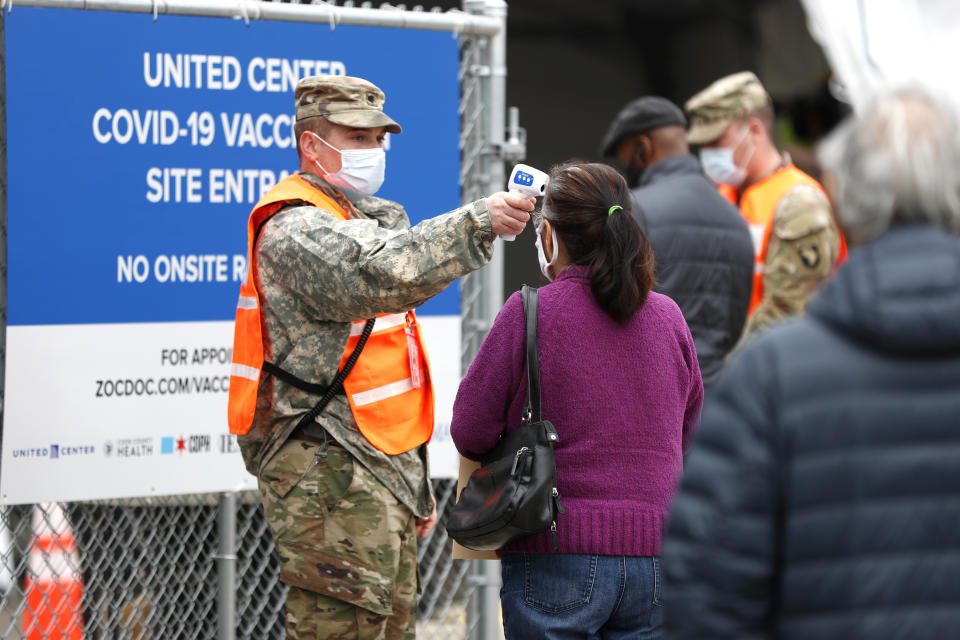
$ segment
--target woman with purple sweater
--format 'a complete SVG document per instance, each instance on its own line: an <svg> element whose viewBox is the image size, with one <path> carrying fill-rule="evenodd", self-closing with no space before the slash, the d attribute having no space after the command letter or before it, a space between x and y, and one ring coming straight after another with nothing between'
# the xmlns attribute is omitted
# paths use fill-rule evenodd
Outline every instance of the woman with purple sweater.
<svg viewBox="0 0 960 640"><path fill-rule="evenodd" d="M661 619L659 555L669 507L682 468L682 459L700 415L703 391L693 340L677 305L668 297L649 291L653 284L653 255L647 239L631 215L632 199L625 180L608 165L570 163L553 168L537 224L537 246L542 271L551 283L539 289L538 342L541 369L543 418L552 422L560 437L555 449L558 489L566 511L557 520L558 546L555 550L550 530L501 548L503 587L500 594L507 640L539 638L661 638ZM493 448L503 433L519 428L526 390L524 318L520 293L513 294L503 307L458 390L451 429L455 445L464 456L477 460Z"/></svg>

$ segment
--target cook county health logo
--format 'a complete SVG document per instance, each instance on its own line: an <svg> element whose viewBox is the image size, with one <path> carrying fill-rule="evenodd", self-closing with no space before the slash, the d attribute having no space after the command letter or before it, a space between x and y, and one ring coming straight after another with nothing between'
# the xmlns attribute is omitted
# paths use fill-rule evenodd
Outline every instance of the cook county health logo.
<svg viewBox="0 0 960 640"><path fill-rule="evenodd" d="M115 455L118 458L134 458L154 455L154 440L150 437L142 437L140 438L123 438L116 441L106 441L103 447L103 452L106 457L111 457Z"/></svg>

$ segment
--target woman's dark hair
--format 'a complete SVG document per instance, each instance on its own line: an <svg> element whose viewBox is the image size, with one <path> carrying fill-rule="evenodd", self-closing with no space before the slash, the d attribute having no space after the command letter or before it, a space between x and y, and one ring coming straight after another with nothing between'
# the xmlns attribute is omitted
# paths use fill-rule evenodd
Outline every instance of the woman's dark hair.
<svg viewBox="0 0 960 640"><path fill-rule="evenodd" d="M654 257L648 239L632 215L633 200L626 181L616 170L605 164L570 161L551 168L543 205L544 217L549 220L562 240L572 264L590 267L591 290L599 306L617 322L625 325L641 307L654 283ZM623 208L609 212L615 206Z"/></svg>

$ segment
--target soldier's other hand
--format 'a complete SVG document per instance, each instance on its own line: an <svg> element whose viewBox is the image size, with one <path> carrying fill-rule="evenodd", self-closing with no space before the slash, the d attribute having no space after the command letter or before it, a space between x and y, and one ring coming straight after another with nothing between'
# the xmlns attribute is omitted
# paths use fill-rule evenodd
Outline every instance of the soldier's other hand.
<svg viewBox="0 0 960 640"><path fill-rule="evenodd" d="M486 200L488 210L490 214L492 230L496 235L519 235L525 227L526 223L530 218L530 212L534 210L536 202L535 198L529 198L515 193L499 192L489 196Z"/></svg>
<svg viewBox="0 0 960 640"><path fill-rule="evenodd" d="M429 536L435 527L438 519L436 505L436 501L435 497L431 496L433 503L433 511L429 516L422 518L415 518L415 531L418 538L422 540Z"/></svg>

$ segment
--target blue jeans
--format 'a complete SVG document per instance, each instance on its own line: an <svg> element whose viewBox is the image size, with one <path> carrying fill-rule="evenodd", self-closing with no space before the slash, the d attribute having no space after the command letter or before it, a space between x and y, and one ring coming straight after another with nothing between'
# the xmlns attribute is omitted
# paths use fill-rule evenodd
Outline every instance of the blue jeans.
<svg viewBox="0 0 960 640"><path fill-rule="evenodd" d="M620 640L654 640L662 637L661 575L659 557L633 557L578 554L545 554L511 553L501 557L503 583L501 598L505 636L507 640L559 639Z"/></svg>

